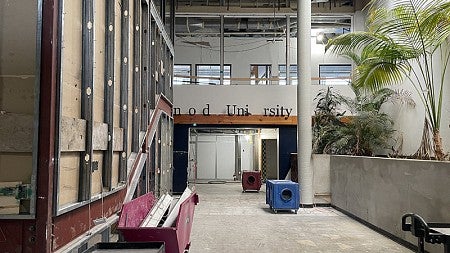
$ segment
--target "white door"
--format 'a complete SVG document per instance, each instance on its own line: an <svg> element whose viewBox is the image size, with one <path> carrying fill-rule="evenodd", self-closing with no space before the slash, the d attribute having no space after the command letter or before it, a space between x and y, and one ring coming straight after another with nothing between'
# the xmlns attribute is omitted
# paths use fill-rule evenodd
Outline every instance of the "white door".
<svg viewBox="0 0 450 253"><path fill-rule="evenodd" d="M232 180L235 173L235 136L217 136L216 148L217 166L216 165L217 171L217 179Z"/></svg>
<svg viewBox="0 0 450 253"><path fill-rule="evenodd" d="M253 165L253 144L252 139L245 136L239 136L239 138L241 150L240 149L241 155L241 170L244 171L252 171L254 170Z"/></svg>
<svg viewBox="0 0 450 253"><path fill-rule="evenodd" d="M212 179L216 178L216 146L215 135L213 142L211 137L202 139L200 135L197 144L197 179Z"/></svg>

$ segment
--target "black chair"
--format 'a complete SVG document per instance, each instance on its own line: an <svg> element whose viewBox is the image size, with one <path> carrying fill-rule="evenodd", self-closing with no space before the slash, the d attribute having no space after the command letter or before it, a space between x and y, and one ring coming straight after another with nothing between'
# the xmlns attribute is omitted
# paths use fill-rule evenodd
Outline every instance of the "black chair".
<svg viewBox="0 0 450 253"><path fill-rule="evenodd" d="M434 230L434 229L445 228L450 228L450 224L442 223L428 223L420 216L416 214L412 213L402 215L402 231L410 231L414 236L418 238L418 246L417 253L425 253L424 244L425 242L433 244L444 244L444 253L450 253L450 234L445 234Z"/></svg>

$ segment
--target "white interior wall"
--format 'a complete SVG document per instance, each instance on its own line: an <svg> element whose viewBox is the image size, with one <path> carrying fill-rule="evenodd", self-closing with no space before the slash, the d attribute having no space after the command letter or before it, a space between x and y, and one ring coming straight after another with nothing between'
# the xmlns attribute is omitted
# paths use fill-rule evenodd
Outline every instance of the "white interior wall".
<svg viewBox="0 0 450 253"><path fill-rule="evenodd" d="M196 173L197 179L210 180L214 179L225 180L233 180L233 176L235 173L235 135L202 134L200 134L197 138L196 148L197 152L195 157L197 162L196 169L197 169Z"/></svg>
<svg viewBox="0 0 450 253"><path fill-rule="evenodd" d="M280 86L276 85L268 86L247 85L229 86L204 86L188 85L180 86L176 85L174 89L174 106L179 107L182 114L187 114L190 108L195 108L198 115L206 105L210 103L210 114L227 114L227 105L236 105L240 107L248 107L251 115L264 115L264 108L273 108L282 107L292 110L290 115L296 115L296 86ZM278 64L285 64L285 42L268 42L263 39L253 39L247 45L241 39L233 41L228 38L225 42L225 50L231 50L240 52L225 52L225 64L232 64L232 77L250 77L250 64L272 64L272 70L278 70ZM412 155L418 148L422 134L424 114L424 108L416 91L410 84L406 83L401 85L396 85L390 88L411 93L411 97L416 101L416 107L412 108L408 107L404 104L387 104L382 108L394 119L397 140L391 145L401 153L399 154ZM210 38L212 49L187 46L181 43L178 37L175 44L175 64L193 64L202 63L219 64L219 58L218 49L218 38L215 42ZM318 64L323 63L336 63L349 62L344 59L335 57L324 53L323 45L316 45L314 36L312 39L312 64L311 69L312 77L318 77ZM442 113L441 133L443 138L443 144L446 151L450 151L450 99L444 99ZM365 30L365 13L359 11L354 14L353 21L353 27L354 31ZM346 96L353 96L352 90L347 86L335 86L334 89ZM316 103L313 99L316 93L328 86L313 85L311 102L313 110ZM294 38L291 44L291 65L296 63L296 42ZM450 98L450 89L447 85L444 91L444 98ZM450 83L450 75L446 75L446 84ZM264 46L248 51L247 50L263 44ZM272 75L279 75L276 71Z"/></svg>
<svg viewBox="0 0 450 253"><path fill-rule="evenodd" d="M269 41L265 38L225 38L225 55L224 64L231 64L231 78L250 78L250 65L254 64L258 64L262 65L267 64L272 66L272 77L279 76L278 69L279 64L286 65L286 53L285 38L280 41ZM219 52L220 46L218 38L204 37L206 38L176 38L175 43L175 64L220 64L220 56ZM322 44L316 44L315 34L311 39L312 47L311 54L312 60L311 69L312 77L319 77L319 64L350 63L349 60L340 58L324 52L326 47ZM296 64L296 58L297 52L296 48L297 40L294 38L290 40L291 48L290 60L292 65ZM197 42L209 42L210 47L189 44L182 41ZM237 81L233 80L230 84L249 84L249 81ZM195 75L195 70L193 66L192 75ZM319 84L316 79L312 84Z"/></svg>
<svg viewBox="0 0 450 253"><path fill-rule="evenodd" d="M174 108L180 108L180 114L188 114L190 108L194 108L197 115L202 113L204 108L209 104L209 110L210 114L227 114L227 105L237 105L238 107L247 108L252 115L264 115L264 108L279 108L283 107L284 111L284 116L286 116L286 109L290 111L290 116L297 116L296 101L296 94L297 86L289 85L285 86L275 85L265 86L267 85L240 85L224 86L202 85L182 85L178 86L174 86ZM335 90L339 91L341 95L350 96L354 96L350 86L332 86ZM316 94L322 89L326 89L328 86L312 85L312 94ZM311 115L313 115L316 102L312 96L311 100L312 108Z"/></svg>

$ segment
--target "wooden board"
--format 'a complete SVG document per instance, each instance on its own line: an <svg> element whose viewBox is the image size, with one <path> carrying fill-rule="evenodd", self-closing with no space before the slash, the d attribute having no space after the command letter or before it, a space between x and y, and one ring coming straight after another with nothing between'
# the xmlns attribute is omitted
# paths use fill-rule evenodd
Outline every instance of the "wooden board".
<svg viewBox="0 0 450 253"><path fill-rule="evenodd" d="M85 120L66 117L62 117L61 122L61 151L65 152L68 151L84 151L85 145L85 136L86 122ZM93 150L106 150L107 148L108 137L107 130L107 124L104 123L94 122L93 137ZM123 151L123 129L119 128L114 128L114 132L112 138L114 151Z"/></svg>
<svg viewBox="0 0 450 253"><path fill-rule="evenodd" d="M63 1L64 5L63 17L62 54L61 58L62 60L61 66L62 70L62 115L75 118L80 118L81 112L81 83L82 49L82 0L72 0L68 1Z"/></svg>
<svg viewBox="0 0 450 253"><path fill-rule="evenodd" d="M171 227L175 222L178 215L181 204L191 195L192 191L187 187L186 187L183 193L180 198L177 202L174 207L169 214L164 223L162 226L165 227Z"/></svg>
<svg viewBox="0 0 450 253"><path fill-rule="evenodd" d="M121 22L122 12L120 4L120 1L115 1L115 23L114 27L115 31L115 35L114 68L114 109L113 118L115 127L119 127L120 123L120 113L121 109L120 98L121 93L120 92L120 80L121 78L120 73L121 63L124 61L121 58Z"/></svg>
<svg viewBox="0 0 450 253"><path fill-rule="evenodd" d="M131 148L132 140L131 142L132 130L132 121L133 109L132 105L133 85L133 77L135 61L139 59L135 59L133 54L134 46L133 39L134 41L134 27L133 23L134 15L134 1L129 1L129 26L130 24L129 31L129 49L128 56L129 54L128 64L129 68L128 79L129 77L128 86L128 137L129 135L128 142L128 150L129 152L128 157L131 153Z"/></svg>
<svg viewBox="0 0 450 253"><path fill-rule="evenodd" d="M140 227L157 227L161 220L163 216L169 207L173 199L173 197L166 193L159 198L158 202L154 205L140 225Z"/></svg>
<svg viewBox="0 0 450 253"><path fill-rule="evenodd" d="M119 182L118 183L119 177L119 166L120 156L120 152L115 152L113 153L112 168L112 186L113 188L117 187Z"/></svg>
<svg viewBox="0 0 450 253"><path fill-rule="evenodd" d="M0 196L0 215L5 214L19 214L20 204L20 200L18 200L13 196ZM21 184L21 182L0 182L0 188L7 187L14 187L17 185Z"/></svg>
<svg viewBox="0 0 450 253"><path fill-rule="evenodd" d="M60 162L59 177L59 181L58 190L59 188L58 196L59 204L58 208L71 203L76 203L78 199L78 193L79 185L78 187L79 177L79 170L80 156L79 152L67 152L61 153Z"/></svg>
<svg viewBox="0 0 450 253"><path fill-rule="evenodd" d="M226 125L239 124L246 125L244 124L259 125L297 125L297 116L283 117L278 117L259 115L239 116L217 115L204 116L202 115L189 115L184 114L180 115L174 115L174 123L177 124L221 124Z"/></svg>
<svg viewBox="0 0 450 253"><path fill-rule="evenodd" d="M92 196L94 196L103 192L102 187L102 181L103 161L103 152L95 151L93 154L92 160L98 162L98 169L93 171L91 181L92 185L91 192Z"/></svg>
<svg viewBox="0 0 450 253"><path fill-rule="evenodd" d="M104 122L104 92L105 82L104 78L105 70L105 1L94 1L94 67L93 78L94 82L93 87L93 120L96 122Z"/></svg>
<svg viewBox="0 0 450 253"><path fill-rule="evenodd" d="M14 113L0 112L0 152L32 152L33 136L33 115L20 114Z"/></svg>

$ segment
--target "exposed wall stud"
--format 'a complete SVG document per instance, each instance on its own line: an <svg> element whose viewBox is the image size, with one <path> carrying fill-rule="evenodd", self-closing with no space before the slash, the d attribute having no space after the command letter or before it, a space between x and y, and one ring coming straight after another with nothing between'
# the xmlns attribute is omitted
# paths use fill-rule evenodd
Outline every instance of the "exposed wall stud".
<svg viewBox="0 0 450 253"><path fill-rule="evenodd" d="M93 97L92 90L93 80L94 48L94 41L93 20L94 7L93 0L84 0L82 8L83 8L82 17L83 21L82 32L82 90L86 90L81 95L81 118L87 121L86 122L85 151L81 152L80 157L81 157L79 183L78 200L80 201L89 200L91 196L91 183L92 161L93 148L92 143L93 121Z"/></svg>
<svg viewBox="0 0 450 253"><path fill-rule="evenodd" d="M112 184L112 170L113 148L113 142L110 140L114 130L113 122L114 98L114 56L115 44L114 27L113 25L115 21L115 0L106 0L105 5L105 30L111 31L105 33L105 66L104 83L107 84L104 88L104 121L108 127L108 138L107 149L103 153L103 161L102 178L103 186L111 190Z"/></svg>
<svg viewBox="0 0 450 253"><path fill-rule="evenodd" d="M129 71L128 59L129 53L129 17L128 13L129 5L129 0L121 0L121 6L124 14L121 20L121 58L124 59L121 64L120 75L121 79L120 80L120 102L123 106L123 109L120 113L120 126L123 130L123 150L119 165L119 182L126 182L127 176L127 164L128 142L128 112L127 108L128 100L128 93Z"/></svg>
<svg viewBox="0 0 450 253"><path fill-rule="evenodd" d="M134 0L134 21L133 23L135 28L134 31L133 42L134 46L133 55L135 70L133 76L133 99L132 103L135 110L132 119L132 142L131 146L132 148L131 152L139 152L139 134L141 130L140 127L140 115L136 112L138 112L141 105L141 77L139 73L138 74L141 64L141 34L139 30L139 27L141 23L141 7L142 0Z"/></svg>
<svg viewBox="0 0 450 253"><path fill-rule="evenodd" d="M149 119L148 115L149 111L148 104L148 96L149 98L148 89L149 84L150 86L149 77L149 71L148 66L150 61L149 46L149 8L147 4L143 3L142 6L142 21L141 28L142 26L141 49L141 65L142 63L141 72L141 126L142 132L146 130L149 123L148 120ZM148 165L146 162L146 168Z"/></svg>

